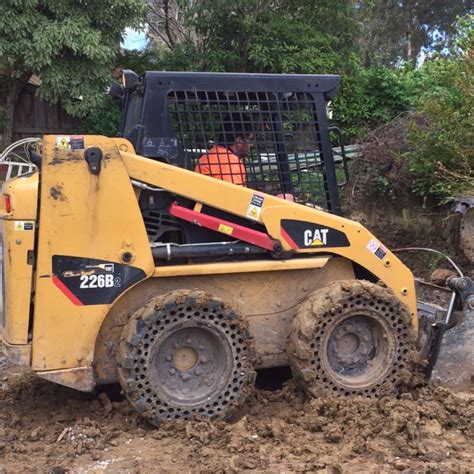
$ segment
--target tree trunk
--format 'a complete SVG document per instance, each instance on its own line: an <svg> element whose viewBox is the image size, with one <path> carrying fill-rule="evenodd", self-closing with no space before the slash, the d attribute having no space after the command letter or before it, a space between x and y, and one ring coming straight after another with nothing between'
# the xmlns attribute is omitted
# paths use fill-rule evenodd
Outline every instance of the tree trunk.
<svg viewBox="0 0 474 474"><path fill-rule="evenodd" d="M407 46L407 61L412 62L413 62L413 45L412 41L413 35L411 31L408 31L406 34Z"/></svg>
<svg viewBox="0 0 474 474"><path fill-rule="evenodd" d="M12 136L14 121L14 114L18 99L23 88L27 84L27 79L23 78L18 79L16 78L8 78L5 82L5 90L4 103L2 107L4 111L3 117L4 117L0 143L0 150L2 150L12 143Z"/></svg>
<svg viewBox="0 0 474 474"><path fill-rule="evenodd" d="M416 32L420 25L419 24L418 16L419 2L417 0L413 1L407 1L403 3L404 10L406 22L406 36L407 48L406 52L407 56L406 58L408 62L414 66L416 65L416 61L417 51L415 51L414 36Z"/></svg>

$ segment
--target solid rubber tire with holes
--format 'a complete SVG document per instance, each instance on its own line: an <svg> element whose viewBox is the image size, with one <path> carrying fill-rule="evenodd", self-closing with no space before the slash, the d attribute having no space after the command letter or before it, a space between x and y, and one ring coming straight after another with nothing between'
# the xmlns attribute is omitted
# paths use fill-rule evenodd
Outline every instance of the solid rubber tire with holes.
<svg viewBox="0 0 474 474"><path fill-rule="evenodd" d="M407 307L387 288L362 280L348 280L331 283L325 287L317 290L300 306L293 321L288 342L288 352L290 364L293 374L309 395L316 397L331 395L359 395L375 398L385 394L396 393L411 365L410 360L416 344L416 336L412 326L412 317Z"/></svg>
<svg viewBox="0 0 474 474"><path fill-rule="evenodd" d="M156 425L163 421L198 417L227 418L244 402L255 379L253 343L244 321L239 318L233 309L222 301L204 292L188 290L177 290L154 298L134 314L125 327L120 341L118 353L118 377L126 397L140 414Z"/></svg>

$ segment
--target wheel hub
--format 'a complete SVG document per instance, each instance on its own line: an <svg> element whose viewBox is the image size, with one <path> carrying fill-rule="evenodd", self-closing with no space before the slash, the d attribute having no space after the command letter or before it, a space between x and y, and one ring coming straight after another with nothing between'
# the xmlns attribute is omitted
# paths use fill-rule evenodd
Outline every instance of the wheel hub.
<svg viewBox="0 0 474 474"><path fill-rule="evenodd" d="M203 402L219 390L231 374L232 368L232 353L230 345L211 327L193 327L181 328L170 333L166 332L157 340L156 349L151 355L149 370L154 389L169 400L177 404L192 405Z"/></svg>
<svg viewBox="0 0 474 474"><path fill-rule="evenodd" d="M182 371L187 371L195 367L198 362L199 358L199 354L193 347L189 346L184 346L177 349L174 354L173 359L173 363L177 370Z"/></svg>
<svg viewBox="0 0 474 474"><path fill-rule="evenodd" d="M349 369L356 369L361 367L367 363L375 348L375 342L373 337L371 323L362 317L355 317L337 326L332 333L329 339L328 346L328 357L332 366L336 372L342 373Z"/></svg>
<svg viewBox="0 0 474 474"><path fill-rule="evenodd" d="M393 355L390 350L389 346L379 343L387 338L386 328L381 321L368 315L361 314L348 317L340 321L329 335L327 346L327 356L328 368L334 376L346 385L357 387L362 383L367 383L380 377L390 366Z"/></svg>

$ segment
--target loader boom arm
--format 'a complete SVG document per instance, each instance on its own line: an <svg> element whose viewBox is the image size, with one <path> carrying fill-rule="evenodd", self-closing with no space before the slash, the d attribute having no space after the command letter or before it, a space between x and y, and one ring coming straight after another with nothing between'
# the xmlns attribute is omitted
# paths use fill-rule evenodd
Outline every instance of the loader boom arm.
<svg viewBox="0 0 474 474"><path fill-rule="evenodd" d="M164 189L174 194L196 201L197 205L194 212L199 213L203 204L264 225L270 238L280 243L282 250L299 254L335 254L351 260L367 270L392 289L395 295L408 306L413 318L413 325L417 328L415 287L412 273L402 262L359 223L322 211L236 185L163 163L142 157L133 153L121 151L121 156L131 179ZM232 236L233 228L224 222L220 232Z"/></svg>

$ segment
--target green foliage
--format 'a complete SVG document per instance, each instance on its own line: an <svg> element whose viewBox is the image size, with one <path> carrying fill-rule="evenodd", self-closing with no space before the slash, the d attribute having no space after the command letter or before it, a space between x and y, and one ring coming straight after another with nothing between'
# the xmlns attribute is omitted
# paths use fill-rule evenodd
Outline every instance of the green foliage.
<svg viewBox="0 0 474 474"><path fill-rule="evenodd" d="M170 26L168 37L162 35L156 50L158 67L162 69L283 73L333 73L342 75L341 88L334 100L334 120L344 130L347 141L364 140L368 142L366 149L368 157L361 167L364 173L367 193L381 195L392 200L417 194L422 197L433 196L443 199L472 187L472 58L467 32L472 28L472 16L453 25L453 18L469 9L468 1L462 0L447 2L370 0L362 2L319 0L217 0L175 1L152 0L159 14L163 32ZM414 60L421 48L427 46L444 48L438 56L429 60L419 69L414 68ZM165 4L172 7L173 17L181 20L179 27L166 16Z"/></svg>
<svg viewBox="0 0 474 474"><path fill-rule="evenodd" d="M347 64L352 61L351 52L353 48L355 30L352 18L353 13L351 0L321 0L316 3L309 0L297 0L290 2L286 0L202 0L183 5L185 23L184 27L192 31L182 41L174 45L171 51L165 48L159 49L160 62L164 69L187 70L287 73L314 73L343 72Z"/></svg>
<svg viewBox="0 0 474 474"><path fill-rule="evenodd" d="M103 94L102 93L101 100L87 115L82 118L83 127L82 128L81 133L87 134L102 135L112 137L117 135L118 125L119 124L121 111L117 102L107 95Z"/></svg>
<svg viewBox="0 0 474 474"><path fill-rule="evenodd" d="M102 103L104 91L110 80L110 75L125 28L129 26L138 26L144 16L144 3L140 0L83 0L75 1L53 0L3 0L0 4L0 72L12 78L20 78L27 81L31 74L36 74L42 78L42 84L38 91L40 97L51 103L61 102L66 111L72 115L83 116Z"/></svg>
<svg viewBox="0 0 474 474"><path fill-rule="evenodd" d="M147 49L142 51L128 50L122 51L116 61L116 67L123 69L129 69L135 72L139 75L143 74L146 71L158 70L159 68L155 52Z"/></svg>
<svg viewBox="0 0 474 474"><path fill-rule="evenodd" d="M422 48L430 50L436 48L440 51L449 46L456 33L456 18L472 11L472 3L468 0L405 0L401 1L387 0L361 0L356 3L357 18L359 22L361 33L358 37L358 41L365 66L381 64L393 66L398 64L402 61L406 61L414 65Z"/></svg>
<svg viewBox="0 0 474 474"><path fill-rule="evenodd" d="M388 122L410 108L411 94L407 82L407 71L402 69L391 69L382 65L366 69L357 64L348 77L343 77L341 92L335 99L335 118L340 126L344 129L349 139L362 138L366 136L368 132L382 123Z"/></svg>
<svg viewBox="0 0 474 474"><path fill-rule="evenodd" d="M473 19L468 17L459 23L459 34L449 54L437 55L427 61L417 70L385 70L380 76L380 67L372 92L374 98L363 102L365 106L374 106L372 118L378 117L381 123L375 130L369 132L364 140L364 156L356 166L361 191L368 196L374 194L394 199L414 194L423 200L433 198L438 202L446 202L456 196L474 193L474 122L472 112L474 108L474 59L473 55L474 37ZM404 112L395 119L389 120L398 112Z"/></svg>
<svg viewBox="0 0 474 474"><path fill-rule="evenodd" d="M437 58L430 62L420 71L418 88L420 93L416 101L417 116L424 118L411 124L411 150L409 156L410 168L414 178L414 191L421 196L434 195L444 200L467 193L474 194L474 124L472 112L474 108L474 49L474 28L467 32L469 41L462 37L462 47L466 48L453 58Z"/></svg>

